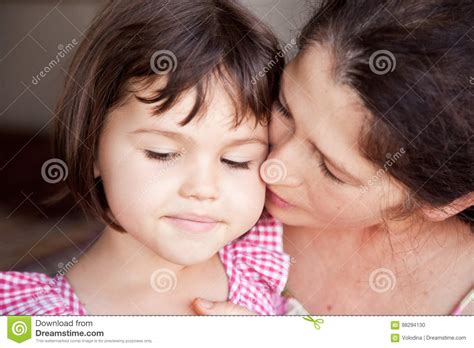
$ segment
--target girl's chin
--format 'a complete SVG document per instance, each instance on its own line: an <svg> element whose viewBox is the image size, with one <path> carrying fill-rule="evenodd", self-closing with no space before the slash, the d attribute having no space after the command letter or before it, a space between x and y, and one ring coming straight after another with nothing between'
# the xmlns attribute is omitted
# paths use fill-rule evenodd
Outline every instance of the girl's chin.
<svg viewBox="0 0 474 348"><path fill-rule="evenodd" d="M216 254L214 253L204 254L202 253L198 255L183 255L181 250L179 254L175 254L169 251L167 252L156 252L157 255L164 260L172 264L177 266L186 267L196 265L204 262L212 258Z"/></svg>

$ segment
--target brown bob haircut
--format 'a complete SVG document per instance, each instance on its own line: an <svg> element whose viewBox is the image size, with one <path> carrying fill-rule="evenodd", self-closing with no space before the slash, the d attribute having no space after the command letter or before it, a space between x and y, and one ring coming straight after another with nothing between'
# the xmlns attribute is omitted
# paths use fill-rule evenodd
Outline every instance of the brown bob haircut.
<svg viewBox="0 0 474 348"><path fill-rule="evenodd" d="M269 124L273 101L278 96L279 82L284 62L275 58L278 54L278 43L271 31L246 9L233 1L221 0L175 0L169 1L155 0L111 1L98 15L87 32L72 61L61 98L57 104L54 147L55 156L65 161L68 166L67 188L54 197L48 202L57 201L70 193L87 215L101 218L117 230L124 231L110 214L100 177L94 178L93 165L100 135L108 113L133 92L127 89L131 81L138 79L149 83L164 76L157 70L165 69L166 83L150 99L136 98L145 103L157 103L154 114L158 115L172 108L183 93L194 88L197 93L194 106L181 125L187 124L197 116L204 114L207 91L211 79L216 78L223 82L236 108L236 128L244 117L254 117L257 124ZM159 57L164 52L166 58Z"/></svg>

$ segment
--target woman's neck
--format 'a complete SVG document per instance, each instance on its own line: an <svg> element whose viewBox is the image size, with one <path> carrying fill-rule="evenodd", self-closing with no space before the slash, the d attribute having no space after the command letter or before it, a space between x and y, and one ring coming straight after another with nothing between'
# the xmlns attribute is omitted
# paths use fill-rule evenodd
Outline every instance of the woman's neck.
<svg viewBox="0 0 474 348"><path fill-rule="evenodd" d="M453 219L443 223L398 221L387 227L375 226L359 231L327 230L321 231L313 229L285 226L284 241L285 249L292 257L293 264L290 270L288 286L290 292L312 312L346 314L388 312L418 313L431 310L421 306L432 306L427 292L436 297L460 294L472 285L473 279L469 271L472 267L472 259L468 257L474 248L474 238L466 225ZM449 289L453 285L445 286L449 281L455 281L461 289ZM455 293L446 295L442 288Z"/></svg>

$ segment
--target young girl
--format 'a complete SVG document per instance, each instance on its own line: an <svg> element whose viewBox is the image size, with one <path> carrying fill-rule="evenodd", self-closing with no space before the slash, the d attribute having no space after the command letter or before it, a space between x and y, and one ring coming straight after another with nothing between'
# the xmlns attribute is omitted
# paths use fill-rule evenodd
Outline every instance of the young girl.
<svg viewBox="0 0 474 348"><path fill-rule="evenodd" d="M68 188L86 211L102 218L107 224L99 239L79 260L66 275L52 278L40 273L0 272L0 314L16 315L67 314L193 314L191 307L193 300L201 297L217 301L229 300L259 314L277 314L282 312L280 295L286 281L289 264L288 256L282 252L282 227L269 224L264 214L261 218L265 196L265 186L259 177L259 166L266 159L268 148L267 128L273 101L277 94L282 62L278 60L275 38L260 22L243 8L230 1L127 1L111 2L95 20L73 60L63 94L58 107L55 145L57 156L66 162L70 173L67 179Z"/></svg>

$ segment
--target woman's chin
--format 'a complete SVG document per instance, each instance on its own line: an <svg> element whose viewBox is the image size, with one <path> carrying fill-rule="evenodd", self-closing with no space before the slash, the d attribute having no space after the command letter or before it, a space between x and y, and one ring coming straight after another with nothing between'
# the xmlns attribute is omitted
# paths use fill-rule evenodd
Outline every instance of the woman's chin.
<svg viewBox="0 0 474 348"><path fill-rule="evenodd" d="M285 208L279 207L281 206L276 205L267 199L265 206L267 212L275 218L282 222L284 224L295 226L300 225L300 218L297 216L299 215L296 211L296 207L292 207L292 209Z"/></svg>

